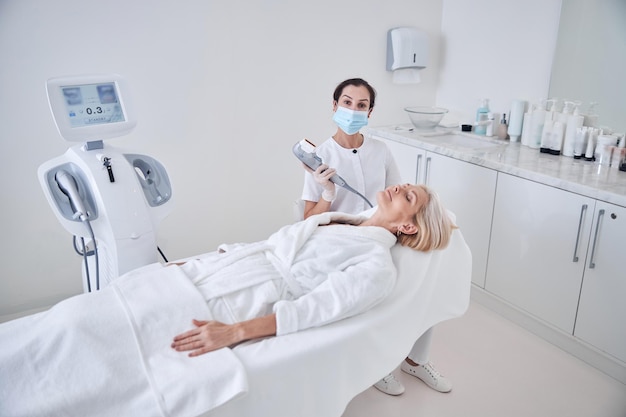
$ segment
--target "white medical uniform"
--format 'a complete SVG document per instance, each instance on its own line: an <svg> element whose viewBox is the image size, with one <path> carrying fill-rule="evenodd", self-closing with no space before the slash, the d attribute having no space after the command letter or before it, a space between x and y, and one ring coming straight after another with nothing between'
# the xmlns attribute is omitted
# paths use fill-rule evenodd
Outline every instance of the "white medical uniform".
<svg viewBox="0 0 626 417"><path fill-rule="evenodd" d="M353 188L364 195L372 204L376 206L376 193L383 190L388 186L402 183L401 177L393 156L387 146L379 140L366 136L363 143L359 148L353 149L343 148L331 137L316 148L316 153L326 165L337 170L338 174ZM366 202L359 196L337 185L336 190L336 199L332 202L330 211L338 211L348 213L359 213L369 208ZM304 186L301 199L316 202L321 198L323 187L315 181L311 174L305 172Z"/></svg>
<svg viewBox="0 0 626 417"><path fill-rule="evenodd" d="M364 134L364 141L360 148L352 149L343 148L331 137L316 148L316 153L326 165L337 170L338 174L352 187L365 196L372 204L376 206L376 193L391 185L403 183L393 156L387 146L382 142ZM331 204L330 210L347 213L359 213L369 208L367 204L362 198L343 188L336 186L336 199ZM432 328L430 328L417 340L408 356L412 360L420 365L428 362L429 358L430 343L432 338ZM306 172L301 200L317 202L321 197L324 188L315 181L312 174Z"/></svg>

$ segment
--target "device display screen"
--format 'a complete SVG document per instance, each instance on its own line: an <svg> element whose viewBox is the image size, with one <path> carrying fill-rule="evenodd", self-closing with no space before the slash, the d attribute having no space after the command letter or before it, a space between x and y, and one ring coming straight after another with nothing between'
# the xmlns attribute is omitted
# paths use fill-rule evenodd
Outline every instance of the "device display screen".
<svg viewBox="0 0 626 417"><path fill-rule="evenodd" d="M115 83L111 82L105 83L65 86L61 87L71 128L100 124L116 123L125 121L125 116L119 98Z"/></svg>

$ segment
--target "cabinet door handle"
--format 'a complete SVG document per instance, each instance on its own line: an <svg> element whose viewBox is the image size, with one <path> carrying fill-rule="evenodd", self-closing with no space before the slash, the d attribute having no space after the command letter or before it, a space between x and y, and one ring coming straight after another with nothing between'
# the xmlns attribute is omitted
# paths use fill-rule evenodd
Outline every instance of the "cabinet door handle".
<svg viewBox="0 0 626 417"><path fill-rule="evenodd" d="M423 154L418 154L417 157L416 176L416 184L419 184L420 182L420 171L421 173L420 167Z"/></svg>
<svg viewBox="0 0 626 417"><path fill-rule="evenodd" d="M579 243L582 225L583 219L587 208L587 204L583 204L581 208L581 210L578 228L576 239L575 247L574 249L573 262L578 262L579 258L577 254Z"/></svg>
<svg viewBox="0 0 626 417"><path fill-rule="evenodd" d="M429 174L431 161L431 157L427 157L426 159L426 163L424 181L424 185L428 185Z"/></svg>
<svg viewBox="0 0 626 417"><path fill-rule="evenodd" d="M591 269L595 268L595 264L594 260L596 247L597 239L599 231L600 224L606 210L602 209L598 212L598 216L595 233L594 234L594 238L592 248L591 257L589 265L590 270Z"/></svg>

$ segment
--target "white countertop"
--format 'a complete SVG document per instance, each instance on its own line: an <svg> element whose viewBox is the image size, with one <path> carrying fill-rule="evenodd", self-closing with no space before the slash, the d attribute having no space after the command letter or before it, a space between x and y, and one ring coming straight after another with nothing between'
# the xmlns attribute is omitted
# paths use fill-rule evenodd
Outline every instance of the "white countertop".
<svg viewBox="0 0 626 417"><path fill-rule="evenodd" d="M413 126L409 124L367 128L368 133L390 140L418 147L422 149L523 178L600 200L626 207L626 172L620 171L617 168L574 158L540 153L539 149L533 149L522 145L518 142L513 142L461 132L457 129L448 129L438 128L435 134L428 132L408 131ZM457 144L453 144L438 142L438 135L452 133L469 137L468 141L475 139L485 140L499 145L483 149L474 149Z"/></svg>

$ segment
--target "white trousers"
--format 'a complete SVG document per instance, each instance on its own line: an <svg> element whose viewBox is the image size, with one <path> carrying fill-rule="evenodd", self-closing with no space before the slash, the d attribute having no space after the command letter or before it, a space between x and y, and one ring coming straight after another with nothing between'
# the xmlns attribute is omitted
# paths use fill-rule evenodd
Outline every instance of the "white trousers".
<svg viewBox="0 0 626 417"><path fill-rule="evenodd" d="M423 365L428 363L433 331L433 327L431 327L421 336L417 339L412 348L408 356L408 358L418 364Z"/></svg>

